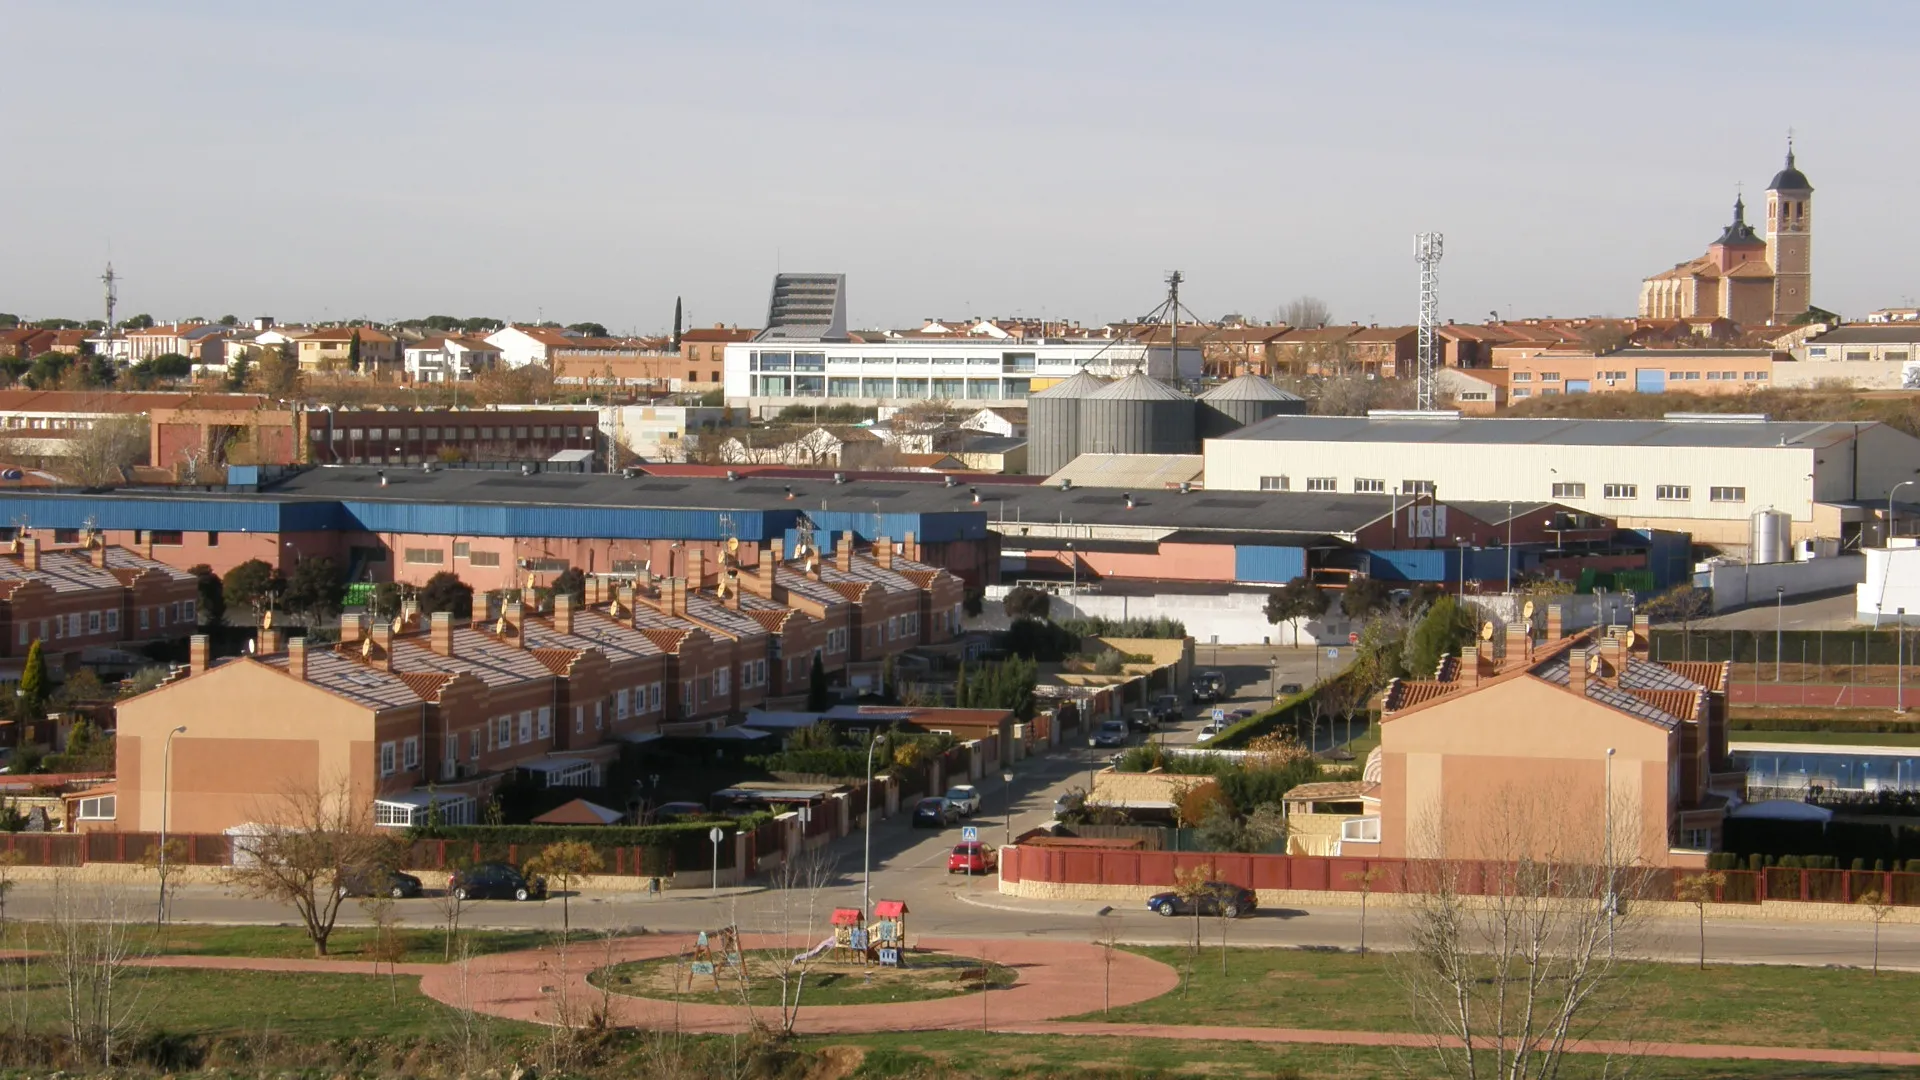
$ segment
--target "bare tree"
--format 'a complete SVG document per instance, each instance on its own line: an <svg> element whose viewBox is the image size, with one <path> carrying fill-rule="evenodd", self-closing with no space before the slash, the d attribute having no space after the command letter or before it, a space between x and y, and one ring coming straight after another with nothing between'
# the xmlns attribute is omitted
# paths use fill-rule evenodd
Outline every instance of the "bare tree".
<svg viewBox="0 0 1920 1080"><path fill-rule="evenodd" d="M559 891L563 908L563 935L570 933L570 895L579 878L596 873L604 868L605 862L599 851L584 841L559 841L545 846L525 867L529 873L542 875Z"/></svg>
<svg viewBox="0 0 1920 1080"><path fill-rule="evenodd" d="M148 424L146 415L116 416L97 421L67 442L66 459L59 470L76 482L89 487L110 487L126 482L126 469L145 460L148 452Z"/></svg>
<svg viewBox="0 0 1920 1080"><path fill-rule="evenodd" d="M374 963L376 974L380 964L385 963L389 969L390 995L395 1006L398 1007L397 966L406 951L405 941L399 935L400 918L393 899L385 893L376 891L372 896L362 900L361 905L373 926L373 941L365 951L369 959Z"/></svg>
<svg viewBox="0 0 1920 1080"><path fill-rule="evenodd" d="M41 925L41 951L55 978L67 1037L75 1053L110 1066L117 1044L139 1023L144 977L132 964L144 953L147 937L136 937L132 900L122 882L80 882L70 871L60 870L54 877L50 915Z"/></svg>
<svg viewBox="0 0 1920 1080"><path fill-rule="evenodd" d="M373 829L369 807L344 784L286 793L260 816L264 828L255 835L236 838L233 864L228 873L229 884L244 894L290 905L296 909L317 955L324 956L344 900L347 882L356 877L371 878L397 862L394 842Z"/></svg>
<svg viewBox="0 0 1920 1080"><path fill-rule="evenodd" d="M779 1030L783 1035L791 1035L799 1016L807 979L813 960L811 953L817 943L815 934L822 932L820 894L834 877L835 860L822 847L803 851L783 862L772 878L769 896L774 908L770 914L780 936L782 952L796 947L800 950L778 966L776 976L780 989Z"/></svg>
<svg viewBox="0 0 1920 1080"><path fill-rule="evenodd" d="M172 837L165 842L164 847L157 842L149 846L142 855L140 863L143 868L152 870L158 875L160 896L156 912L156 925L164 925L177 888L177 879L181 871L188 864L190 854L187 841L178 837Z"/></svg>
<svg viewBox="0 0 1920 1080"><path fill-rule="evenodd" d="M1873 936L1872 971L1877 976L1879 968L1880 950L1880 932L1882 923L1894 913L1894 906L1890 900L1880 889L1869 889L1856 898L1854 903L1868 908L1874 927Z"/></svg>
<svg viewBox="0 0 1920 1080"><path fill-rule="evenodd" d="M1406 988L1416 1023L1429 1037L1428 1048L1447 1077L1541 1080L1558 1075L1572 1042L1590 1036L1603 1019L1625 1024L1636 1001L1618 959L1615 939L1636 929L1632 910L1607 901L1634 877L1624 866L1609 865L1595 807L1569 807L1510 787L1494 793L1454 828L1473 829L1472 850L1450 854L1443 843L1449 827L1438 812L1424 816L1429 834L1419 847L1433 858L1417 863L1409 882L1408 951L1397 955L1396 974ZM1604 1054L1601 1075L1615 1075L1632 1054Z"/></svg>
<svg viewBox="0 0 1920 1080"><path fill-rule="evenodd" d="M1103 965L1103 1015L1109 1014L1111 1009L1111 976L1114 954L1119 934L1120 917L1117 911L1096 917L1100 928L1096 943L1102 949Z"/></svg>
<svg viewBox="0 0 1920 1080"><path fill-rule="evenodd" d="M1366 955L1366 938L1368 902L1373 886L1385 875L1380 868L1370 868L1363 871L1350 872L1345 875L1345 879L1355 884L1361 896L1358 953L1362 958Z"/></svg>
<svg viewBox="0 0 1920 1080"><path fill-rule="evenodd" d="M1303 294L1285 303L1275 313L1276 320L1291 327L1309 329L1325 327L1332 322L1332 314L1330 308L1325 302L1315 296Z"/></svg>
<svg viewBox="0 0 1920 1080"><path fill-rule="evenodd" d="M1706 952L1705 923L1705 906L1716 899L1718 891L1726 882L1725 872L1714 871L1684 876L1678 881L1675 888L1676 898L1683 902L1692 904L1697 908L1699 949L1697 967L1704 971Z"/></svg>

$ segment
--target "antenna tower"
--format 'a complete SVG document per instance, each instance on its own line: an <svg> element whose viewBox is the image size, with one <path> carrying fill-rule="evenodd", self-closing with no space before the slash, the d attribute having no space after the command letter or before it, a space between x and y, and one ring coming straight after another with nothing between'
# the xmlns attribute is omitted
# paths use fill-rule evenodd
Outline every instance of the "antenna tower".
<svg viewBox="0 0 1920 1080"><path fill-rule="evenodd" d="M1420 266L1420 286L1417 349L1417 383L1415 408L1420 411L1435 410L1435 326L1438 319L1437 268L1443 253L1443 235L1436 232L1416 234L1416 260Z"/></svg>
<svg viewBox="0 0 1920 1080"><path fill-rule="evenodd" d="M117 303L117 284L118 278L110 261L100 279L105 286L105 335L110 341L115 326L114 314Z"/></svg>
<svg viewBox="0 0 1920 1080"><path fill-rule="evenodd" d="M1179 368L1178 328L1180 307L1179 290L1184 280L1184 274L1178 270L1168 272L1166 279L1168 287L1168 299L1166 305L1169 329L1169 348L1173 371L1177 379Z"/></svg>

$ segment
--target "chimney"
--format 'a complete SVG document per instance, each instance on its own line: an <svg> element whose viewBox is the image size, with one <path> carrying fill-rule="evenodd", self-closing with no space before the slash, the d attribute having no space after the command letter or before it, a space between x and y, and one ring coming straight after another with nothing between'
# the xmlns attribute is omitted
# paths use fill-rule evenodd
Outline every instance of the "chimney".
<svg viewBox="0 0 1920 1080"><path fill-rule="evenodd" d="M728 582L728 587L725 595L722 599L723 606L734 611L739 611L741 606L741 594L737 570L728 569L727 573L734 579Z"/></svg>
<svg viewBox="0 0 1920 1080"><path fill-rule="evenodd" d="M873 556L878 566L884 569L892 569L894 557L894 549L891 539L887 537L877 537L873 544Z"/></svg>
<svg viewBox="0 0 1920 1080"><path fill-rule="evenodd" d="M525 584L520 593L520 603L525 611L537 614L541 611L542 606L539 592L537 586L530 584Z"/></svg>
<svg viewBox="0 0 1920 1080"><path fill-rule="evenodd" d="M569 635L573 633L573 625L575 601L571 594L557 593L554 598L553 622L555 631L560 634Z"/></svg>
<svg viewBox="0 0 1920 1080"><path fill-rule="evenodd" d="M910 561L920 561L920 555L916 535L909 530L904 535L899 554L904 558Z"/></svg>
<svg viewBox="0 0 1920 1080"><path fill-rule="evenodd" d="M1550 642L1558 641L1563 638L1563 609L1561 603L1557 602L1548 603L1546 618L1546 640Z"/></svg>
<svg viewBox="0 0 1920 1080"><path fill-rule="evenodd" d="M400 612L402 631L411 630L420 613L419 602L414 599L402 600Z"/></svg>
<svg viewBox="0 0 1920 1080"><path fill-rule="evenodd" d="M696 592L704 587L705 581L704 552L697 548L689 551L687 557L687 573L686 578L689 588Z"/></svg>
<svg viewBox="0 0 1920 1080"><path fill-rule="evenodd" d="M372 629L371 640L373 647L372 661L380 670L392 671L392 633L391 626L383 620L378 620Z"/></svg>
<svg viewBox="0 0 1920 1080"><path fill-rule="evenodd" d="M140 533L139 548L140 553L144 558L153 559L153 551L152 530L147 530Z"/></svg>
<svg viewBox="0 0 1920 1080"><path fill-rule="evenodd" d="M288 657L288 673L293 677L302 681L307 680L307 649L306 640L303 636L291 638L287 641Z"/></svg>
<svg viewBox="0 0 1920 1080"><path fill-rule="evenodd" d="M855 534L849 530L842 534L841 541L835 552L835 561L838 568L843 572L851 573Z"/></svg>
<svg viewBox="0 0 1920 1080"><path fill-rule="evenodd" d="M22 540L20 547L23 569L30 571L38 571L40 567L40 557L39 542L37 537L29 536Z"/></svg>
<svg viewBox="0 0 1920 1080"><path fill-rule="evenodd" d="M451 612L441 611L431 614L429 628L430 648L437 654L450 658L456 655L454 636L453 616Z"/></svg>
<svg viewBox="0 0 1920 1080"><path fill-rule="evenodd" d="M1586 696L1588 650L1584 647L1576 647L1568 651L1569 675L1569 687L1575 695Z"/></svg>
<svg viewBox="0 0 1920 1080"><path fill-rule="evenodd" d="M105 541L101 540L97 546L90 547L88 551L89 561L94 568L105 570L107 565Z"/></svg>
<svg viewBox="0 0 1920 1080"><path fill-rule="evenodd" d="M758 576L765 586L768 597L774 600L773 592L777 582L777 572L785 557L784 538L775 538L770 541L770 547L762 552L758 570Z"/></svg>
<svg viewBox="0 0 1920 1080"><path fill-rule="evenodd" d="M604 594L605 580L595 575L589 575L585 581L584 601L585 605L591 607L603 603L605 599Z"/></svg>
<svg viewBox="0 0 1920 1080"><path fill-rule="evenodd" d="M1603 662L1603 679L1607 684L1617 686L1625 672L1627 663L1622 638L1609 634L1600 638L1597 651Z"/></svg>
<svg viewBox="0 0 1920 1080"><path fill-rule="evenodd" d="M636 610L636 589L632 586L620 586L614 592L614 603L619 606L624 607L631 623Z"/></svg>
<svg viewBox="0 0 1920 1080"><path fill-rule="evenodd" d="M191 635L189 653L189 673L195 675L205 672L208 668L211 654L210 637L204 634ZM32 543L31 538L28 543Z"/></svg>
<svg viewBox="0 0 1920 1080"><path fill-rule="evenodd" d="M674 578L668 580L665 597L667 613L676 616L683 616L686 611L688 583L686 578Z"/></svg>
<svg viewBox="0 0 1920 1080"><path fill-rule="evenodd" d="M1632 627L1635 644L1643 650L1650 650L1650 617L1643 613L1634 613Z"/></svg>
<svg viewBox="0 0 1920 1080"><path fill-rule="evenodd" d="M509 600L503 607L500 621L504 623L506 628L505 637L517 644L521 644L523 639L524 607L518 600Z"/></svg>
<svg viewBox="0 0 1920 1080"><path fill-rule="evenodd" d="M276 654L282 650L284 632L278 627L263 627L258 631L256 648L257 655L264 656Z"/></svg>
<svg viewBox="0 0 1920 1080"><path fill-rule="evenodd" d="M1508 622L1506 628L1505 662L1509 665L1517 665L1530 662L1533 644L1530 622L1516 619Z"/></svg>

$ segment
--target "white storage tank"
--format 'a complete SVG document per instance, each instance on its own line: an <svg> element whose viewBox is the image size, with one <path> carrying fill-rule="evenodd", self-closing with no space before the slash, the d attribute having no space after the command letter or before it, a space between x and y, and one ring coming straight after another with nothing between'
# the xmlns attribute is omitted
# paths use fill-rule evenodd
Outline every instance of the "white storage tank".
<svg viewBox="0 0 1920 1080"><path fill-rule="evenodd" d="M1751 534L1748 557L1749 564L1761 564L1785 562L1793 560L1793 547L1791 539L1792 518L1789 513L1773 509L1765 509L1753 513L1751 521Z"/></svg>

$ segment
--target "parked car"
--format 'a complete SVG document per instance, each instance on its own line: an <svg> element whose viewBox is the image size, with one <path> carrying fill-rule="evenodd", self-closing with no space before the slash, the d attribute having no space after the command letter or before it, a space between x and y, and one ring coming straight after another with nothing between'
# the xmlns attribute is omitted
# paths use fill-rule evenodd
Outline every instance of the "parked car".
<svg viewBox="0 0 1920 1080"><path fill-rule="evenodd" d="M1183 716L1183 710L1179 695L1171 693L1163 693L1154 697L1151 706L1158 720L1163 724L1179 722Z"/></svg>
<svg viewBox="0 0 1920 1080"><path fill-rule="evenodd" d="M1224 673L1217 671L1205 671L1195 677L1192 683L1192 697L1195 702L1213 703L1225 697L1228 689Z"/></svg>
<svg viewBox="0 0 1920 1080"><path fill-rule="evenodd" d="M1127 720L1127 724L1131 730L1143 732L1152 732L1158 727L1158 716L1149 708L1137 708L1130 711Z"/></svg>
<svg viewBox="0 0 1920 1080"><path fill-rule="evenodd" d="M1252 708L1242 707L1228 712L1226 715L1226 723L1231 724L1252 717L1256 711Z"/></svg>
<svg viewBox="0 0 1920 1080"><path fill-rule="evenodd" d="M994 847L978 842L956 844L950 854L947 868L949 873L985 874L994 872L997 867L997 857Z"/></svg>
<svg viewBox="0 0 1920 1080"><path fill-rule="evenodd" d="M1303 692L1303 688L1302 684L1296 683L1284 683L1279 686L1278 693L1278 697L1288 697L1297 695Z"/></svg>
<svg viewBox="0 0 1920 1080"><path fill-rule="evenodd" d="M1126 722L1119 720L1103 721L1092 737L1091 744L1096 747L1117 747L1126 745L1128 735L1128 728Z"/></svg>
<svg viewBox="0 0 1920 1080"><path fill-rule="evenodd" d="M1057 797L1053 810L1053 816L1057 819L1062 818L1071 813L1077 812L1083 808L1086 800L1084 794L1077 792L1068 792Z"/></svg>
<svg viewBox="0 0 1920 1080"><path fill-rule="evenodd" d="M1236 918L1253 913L1257 907L1257 897L1252 890L1225 882L1205 882L1193 897L1186 897L1172 891L1154 894L1147 899L1147 909L1163 916L1185 915L1198 914Z"/></svg>
<svg viewBox="0 0 1920 1080"><path fill-rule="evenodd" d="M397 899L419 897L422 892L422 883L418 877L395 870L364 869L360 870L349 869L342 873L337 882L338 894L342 897L363 897L382 895Z"/></svg>
<svg viewBox="0 0 1920 1080"><path fill-rule="evenodd" d="M547 890L546 880L538 876L528 877L517 868L507 863L482 863L463 870L456 870L449 878L449 890L455 898L463 901L481 899L512 899L518 901L545 898Z"/></svg>
<svg viewBox="0 0 1920 1080"><path fill-rule="evenodd" d="M921 799L915 806L912 821L913 827L918 828L926 827L941 828L958 822L960 814L951 801L945 798L936 796Z"/></svg>
<svg viewBox="0 0 1920 1080"><path fill-rule="evenodd" d="M949 788L945 795L946 799L953 804L961 817L970 817L981 810L982 798L977 789L971 785L957 785Z"/></svg>
<svg viewBox="0 0 1920 1080"><path fill-rule="evenodd" d="M1224 729L1226 725L1220 722L1209 720L1196 735L1196 742L1208 742L1220 734Z"/></svg>

